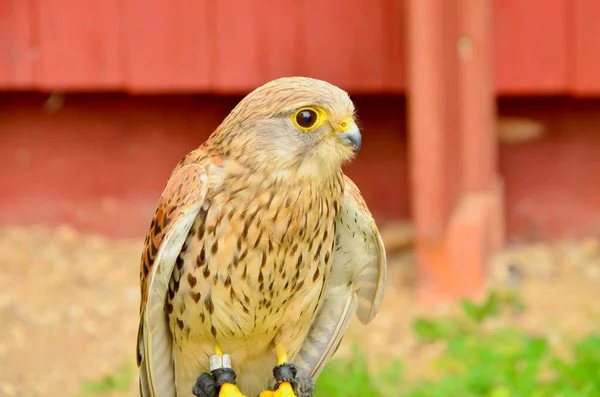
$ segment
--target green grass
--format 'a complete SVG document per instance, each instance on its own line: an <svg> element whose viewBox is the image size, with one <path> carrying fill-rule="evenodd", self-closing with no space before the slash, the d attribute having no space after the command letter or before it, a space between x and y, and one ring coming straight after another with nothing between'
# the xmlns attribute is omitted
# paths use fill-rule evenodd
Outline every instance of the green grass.
<svg viewBox="0 0 600 397"><path fill-rule="evenodd" d="M392 363L391 368L375 374L369 373L364 356L356 348L352 360L332 360L318 379L316 397L454 397L600 397L600 334L592 334L573 343L568 358L561 357L551 349L548 340L511 327L499 328L486 327L488 321L507 310L516 311L525 310L522 302L514 296L491 293L485 301L479 304L471 301L462 301L460 314L436 319L420 318L413 323L413 331L422 343L443 343L444 352L432 364L436 374L432 378L410 382L405 379L404 366L400 361Z"/></svg>
<svg viewBox="0 0 600 397"><path fill-rule="evenodd" d="M84 383L78 397L89 397L107 394L108 393L125 393L129 390L132 380L136 374L130 364L124 364L119 370L112 374L107 375L101 379Z"/></svg>

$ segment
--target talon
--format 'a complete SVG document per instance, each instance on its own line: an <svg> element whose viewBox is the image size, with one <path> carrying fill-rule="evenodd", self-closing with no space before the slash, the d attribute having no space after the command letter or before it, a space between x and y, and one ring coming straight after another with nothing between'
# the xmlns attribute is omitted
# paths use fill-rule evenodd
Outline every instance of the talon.
<svg viewBox="0 0 600 397"><path fill-rule="evenodd" d="M273 368L273 374L276 380L278 385L284 382L289 382L293 381L296 377L297 373L297 369L293 364L287 363L282 364L278 365Z"/></svg>
<svg viewBox="0 0 600 397"><path fill-rule="evenodd" d="M219 394L219 387L216 382L213 376L209 373L205 372L200 375L197 379L196 383L193 388L192 393L197 397L217 397Z"/></svg>
<svg viewBox="0 0 600 397"><path fill-rule="evenodd" d="M226 384L230 384L235 385L236 383L236 374L232 368L217 368L211 371L211 372L216 382L217 386L221 386Z"/></svg>
<svg viewBox="0 0 600 397"><path fill-rule="evenodd" d="M315 388L312 379L307 377L297 377L298 370L293 364L287 362L287 354L282 348L278 347L277 350L277 359L278 365L273 368L273 373L275 380L276 391L264 391L259 397L312 397Z"/></svg>

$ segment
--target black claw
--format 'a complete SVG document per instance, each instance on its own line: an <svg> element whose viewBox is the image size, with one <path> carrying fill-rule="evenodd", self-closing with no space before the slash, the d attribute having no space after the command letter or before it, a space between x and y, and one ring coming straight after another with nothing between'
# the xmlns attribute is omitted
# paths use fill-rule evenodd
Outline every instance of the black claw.
<svg viewBox="0 0 600 397"><path fill-rule="evenodd" d="M220 387L215 379L212 374L205 372L200 375L197 379L196 383L192 389L192 393L197 397L218 397Z"/></svg>
<svg viewBox="0 0 600 397"><path fill-rule="evenodd" d="M212 375L213 375L217 385L220 386L226 383L236 384L236 374L232 368L218 368L212 371Z"/></svg>
<svg viewBox="0 0 600 397"><path fill-rule="evenodd" d="M235 384L236 382L236 375L233 369L229 368L219 368L214 370L210 373L206 372L201 374L197 379L192 391L196 397L218 397L222 385L226 383Z"/></svg>
<svg viewBox="0 0 600 397"><path fill-rule="evenodd" d="M291 380L291 385L294 392L297 397L312 397L315 390L315 385L313 379L307 376L297 376L292 382Z"/></svg>
<svg viewBox="0 0 600 397"><path fill-rule="evenodd" d="M284 382L292 382L296 378L297 372L296 368L293 364L286 363L278 365L273 368L273 374L278 384L278 385Z"/></svg>
<svg viewBox="0 0 600 397"><path fill-rule="evenodd" d="M276 390L282 382L290 382L293 390L297 397L312 397L315 390L314 380L307 376L298 376L298 370L293 364L287 363L273 367L273 372L275 383L272 388L272 390Z"/></svg>

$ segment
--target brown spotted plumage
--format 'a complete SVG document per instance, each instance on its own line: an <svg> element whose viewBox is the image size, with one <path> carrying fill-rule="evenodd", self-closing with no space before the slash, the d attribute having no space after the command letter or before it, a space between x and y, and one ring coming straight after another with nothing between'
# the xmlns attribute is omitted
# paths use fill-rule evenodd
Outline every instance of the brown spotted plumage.
<svg viewBox="0 0 600 397"><path fill-rule="evenodd" d="M352 313L357 313L361 322L369 322L378 310L385 279L385 255L378 231L358 189L342 172L341 165L353 157L360 144L352 103L345 92L325 82L306 78L284 78L267 83L244 98L205 143L187 155L175 168L160 199L147 237L141 265L142 304L138 348L141 393L145 396L190 396L196 378L208 369L209 358L217 345L231 357L239 389L249 397L253 397L266 388L272 377L272 368L277 364L275 349L283 349L303 373L316 377L329 357L335 352ZM307 127L313 120L312 115L318 119L313 127Z"/></svg>

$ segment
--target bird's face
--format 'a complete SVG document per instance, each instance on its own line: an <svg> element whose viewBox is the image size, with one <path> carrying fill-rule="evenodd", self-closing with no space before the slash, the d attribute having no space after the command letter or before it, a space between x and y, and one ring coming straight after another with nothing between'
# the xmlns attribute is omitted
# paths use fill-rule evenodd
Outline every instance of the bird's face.
<svg viewBox="0 0 600 397"><path fill-rule="evenodd" d="M343 163L352 159L361 148L361 135L355 120L355 112L353 104L346 92L326 82L308 78L295 77L274 80L255 90L242 100L231 113L217 132L234 138L229 140L224 136L226 142L237 147L237 152L242 151L252 154L246 157L250 161L262 160L277 169L310 174L326 174L339 169Z"/></svg>

